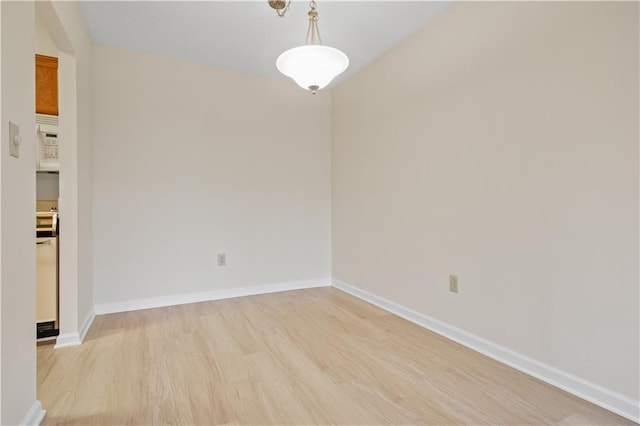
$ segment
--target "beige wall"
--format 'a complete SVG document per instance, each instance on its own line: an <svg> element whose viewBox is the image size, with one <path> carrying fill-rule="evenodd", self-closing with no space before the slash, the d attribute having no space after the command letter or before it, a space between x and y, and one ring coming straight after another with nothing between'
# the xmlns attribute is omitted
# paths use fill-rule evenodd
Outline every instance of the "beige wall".
<svg viewBox="0 0 640 426"><path fill-rule="evenodd" d="M36 195L35 188L35 176L34 57L34 6L32 2L4 2L0 3L1 34L0 39L1 70L0 90L2 94L0 112L0 268L0 327L1 342L0 357L0 394L1 424L19 424L36 401L35 301L36 297L34 216ZM9 157L9 120L19 125L23 141L21 145L19 158Z"/></svg>
<svg viewBox="0 0 640 426"><path fill-rule="evenodd" d="M95 300L97 304L293 281L328 279L330 275L330 98L327 92L313 96L288 82L252 76L115 48L95 46L93 66L94 210ZM217 267L217 253L227 253L227 267Z"/></svg>
<svg viewBox="0 0 640 426"><path fill-rule="evenodd" d="M361 288L634 399L638 399L639 320L638 297L638 3L490 3L457 3L441 16L333 91L333 277ZM460 292L457 296L447 290L449 273L460 275Z"/></svg>
<svg viewBox="0 0 640 426"><path fill-rule="evenodd" d="M58 55L58 49L55 44L50 35L44 23L36 12L35 25L35 53L48 56L57 57Z"/></svg>
<svg viewBox="0 0 640 426"><path fill-rule="evenodd" d="M77 316L84 317L92 307L91 258L91 179L86 177L91 167L89 125L90 43L77 4L72 2L26 2L1 2L2 106L1 110L0 185L1 320L0 419L1 424L17 424L23 421L36 421L41 414L36 398L35 307L35 236L33 230L33 218L36 196L35 163L34 51L45 48L47 54L54 54L54 47L62 51L60 72L64 74L73 66L73 84L61 84L61 125L67 135L73 133L75 141L64 148L61 157L65 158L65 175L61 175L61 188L67 203L80 206L72 212L67 206L63 220L67 235L64 247L75 246L73 253L82 252L76 256L76 272L67 267L64 273L80 277L71 289L61 287L61 292L71 290L72 297L61 296L62 300L73 301L73 307L61 319L61 327L77 331ZM19 160L9 156L8 128L9 119L19 124L23 139ZM70 98L79 110L77 117L65 115L67 102ZM76 175L84 180L78 186ZM79 232L67 232L75 227Z"/></svg>

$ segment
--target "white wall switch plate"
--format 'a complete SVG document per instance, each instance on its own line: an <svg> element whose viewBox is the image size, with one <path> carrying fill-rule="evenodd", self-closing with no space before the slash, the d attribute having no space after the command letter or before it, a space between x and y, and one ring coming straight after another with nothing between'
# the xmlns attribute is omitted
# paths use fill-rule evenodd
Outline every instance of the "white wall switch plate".
<svg viewBox="0 0 640 426"><path fill-rule="evenodd" d="M9 151L10 155L16 158L20 157L19 156L19 150L22 139L18 125L12 122L9 122L9 144L10 146Z"/></svg>
<svg viewBox="0 0 640 426"><path fill-rule="evenodd" d="M226 266L226 254L222 253L217 255L217 262L218 266Z"/></svg>

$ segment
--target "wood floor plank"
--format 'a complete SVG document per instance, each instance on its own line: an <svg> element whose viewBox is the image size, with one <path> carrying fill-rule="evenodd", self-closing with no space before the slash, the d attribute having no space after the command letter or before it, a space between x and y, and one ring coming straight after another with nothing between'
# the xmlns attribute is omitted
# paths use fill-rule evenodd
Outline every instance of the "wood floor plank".
<svg viewBox="0 0 640 426"><path fill-rule="evenodd" d="M154 424L199 425L224 424L403 424L473 425L486 424L594 425L634 424L620 417L333 288L319 288L98 316L81 346L54 350L52 345L38 346L38 397L47 411L43 425L69 424L86 425Z"/></svg>

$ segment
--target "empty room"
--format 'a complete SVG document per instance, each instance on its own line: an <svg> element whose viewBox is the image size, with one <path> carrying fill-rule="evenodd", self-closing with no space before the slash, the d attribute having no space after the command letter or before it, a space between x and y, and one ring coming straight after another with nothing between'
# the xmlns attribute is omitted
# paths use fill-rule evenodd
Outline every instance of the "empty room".
<svg viewBox="0 0 640 426"><path fill-rule="evenodd" d="M0 425L211 425L216 424L271 425L631 425L640 423L640 278L639 274L640 2L401 1L263 0L239 1L11 1L0 1Z"/></svg>

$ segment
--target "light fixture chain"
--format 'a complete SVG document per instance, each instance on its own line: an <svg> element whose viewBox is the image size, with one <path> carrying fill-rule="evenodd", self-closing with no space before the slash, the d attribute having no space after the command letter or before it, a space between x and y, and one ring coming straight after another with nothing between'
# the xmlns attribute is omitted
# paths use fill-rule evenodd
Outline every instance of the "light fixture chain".
<svg viewBox="0 0 640 426"><path fill-rule="evenodd" d="M315 30L315 32L317 36L318 42L317 44L322 45L321 37L320 34L319 29L317 25L317 20L314 24Z"/></svg>
<svg viewBox="0 0 640 426"><path fill-rule="evenodd" d="M309 21L307 33L305 41L305 45L306 43L308 46L310 37L311 35L311 44L313 44L313 22L310 17L309 20Z"/></svg>
<svg viewBox="0 0 640 426"><path fill-rule="evenodd" d="M318 19L318 14L316 10L317 5L315 1L311 0L309 4L311 10L308 13L308 18L309 22L307 34L306 39L306 44L316 45L317 44L322 45L322 43L317 23Z"/></svg>

